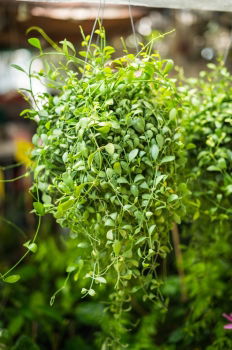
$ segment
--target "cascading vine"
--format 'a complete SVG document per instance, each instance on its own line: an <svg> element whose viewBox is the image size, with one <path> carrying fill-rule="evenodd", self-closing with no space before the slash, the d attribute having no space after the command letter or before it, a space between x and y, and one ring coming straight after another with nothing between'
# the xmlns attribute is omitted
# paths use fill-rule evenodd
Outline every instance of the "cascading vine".
<svg viewBox="0 0 232 350"><path fill-rule="evenodd" d="M180 183L178 173L183 164L183 147L178 119L181 114L181 101L173 80L167 76L173 65L172 60L162 60L157 52L151 53L153 42L141 47L141 51L136 55L128 53L124 46L125 56L113 59L114 48L106 44L104 27L95 31L99 38L99 45L88 43L89 37L84 36L82 45L86 50L78 53L86 59L77 58L75 47L65 39L59 47L39 29L41 34L53 45L60 61L51 60L50 52L43 52L39 41L35 38L28 39L31 44L40 49L40 57L44 64L44 70L37 72L30 71L29 75L43 80L50 91L36 96L30 91L37 107L22 113L37 122L37 130L33 138L34 149L32 153L34 179L33 192L37 194L39 199L33 204L37 215L52 214L61 226L69 229L69 238L77 241L76 258L67 269L68 273L73 275L74 279L89 278L89 287L82 290L83 295L95 296L97 285L109 284L109 307L117 319L120 317L124 305L128 306L132 295L142 291L144 300L148 299L159 302L159 288L162 283L162 278L159 267L170 250L169 232L174 222L179 223L185 211L182 199L187 193L186 183Z"/></svg>

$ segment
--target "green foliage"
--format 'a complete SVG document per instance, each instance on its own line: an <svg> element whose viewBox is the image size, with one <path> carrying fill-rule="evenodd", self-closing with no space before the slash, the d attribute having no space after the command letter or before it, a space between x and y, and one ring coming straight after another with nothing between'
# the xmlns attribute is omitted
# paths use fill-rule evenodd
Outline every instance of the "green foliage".
<svg viewBox="0 0 232 350"><path fill-rule="evenodd" d="M22 336L21 336L15 345L16 346L13 346L11 350L39 350L39 348L33 341L33 340L28 337L24 335Z"/></svg>
<svg viewBox="0 0 232 350"><path fill-rule="evenodd" d="M20 278L20 276L18 275L13 275L6 277L4 280L4 282L9 283L16 283Z"/></svg>
<svg viewBox="0 0 232 350"><path fill-rule="evenodd" d="M125 51L125 56L113 60L114 48L107 46L103 27L96 31L100 45L89 44L89 37L84 36L82 46L87 50L79 52L80 58L72 44L65 39L57 45L40 29L35 27L56 51L52 57L58 57L58 61L50 59L51 53L43 53L39 41L32 37L30 44L39 49L45 70L34 72L30 69L29 76L44 80L51 92L36 96L31 92L36 108L22 113L39 124L33 139L35 147L32 153L34 177L33 194L35 198L34 211L39 217L49 212L68 233L60 251L50 238L38 248L33 238L23 245L33 253L40 265L39 276L46 276L42 293L37 291L25 302L22 290L19 305L27 310L9 322L8 328L11 338L27 330L24 325L36 316L48 340L44 348L54 344L53 329L58 325L62 330L70 316L77 329L74 337L56 346L66 349L82 349L121 350L127 342L130 350L187 350L223 350L232 348L231 336L223 327L222 313L232 311L231 293L227 283L231 280L231 235L232 155L231 150L232 78L222 63L208 65L209 71L201 72L198 78L181 81L177 90L174 81L166 75L173 66L172 60L162 60L157 53L151 54L149 45L143 47L139 54L133 55ZM170 251L169 232L174 221L179 225L185 278L180 281L174 266L174 255ZM100 333L93 339L83 339L79 325ZM50 300L52 306L56 296L60 307L49 310L47 294L52 295L51 284L57 289ZM5 282L15 283L18 275L6 275ZM164 285L161 269L170 271ZM57 298L60 291L65 294L65 298ZM19 270L20 276L25 279L26 273ZM183 301L183 288L183 283L187 296ZM130 333L124 331L134 325ZM83 295L88 298L81 302ZM5 318L11 317L4 313Z"/></svg>
<svg viewBox="0 0 232 350"><path fill-rule="evenodd" d="M0 329L0 349L9 350L14 346L22 334L26 335L33 339L41 350L53 349L57 350L59 349L70 350L79 348L85 350L96 348L96 336L86 337L90 327L93 334L110 325L111 321L109 316L103 312L104 306L99 300L105 298L104 289L99 292L98 298L95 297L94 301L88 300L83 301L79 292L80 287L85 287L88 281L84 279L79 287L75 282L71 282L63 289L64 297L57 296L56 302L51 309L49 304L49 300L56 288L59 289L64 283L65 278L64 273L66 267L69 262L74 260L76 255L76 244L75 240L65 240L62 234L53 235L54 231L59 232L58 228L51 219L48 217L43 220L39 248L36 254L33 254L28 261L16 270L22 277L22 282L18 282L16 286L8 284L4 284L1 293L0 314L1 312ZM13 237L14 229L9 232L8 240L10 241L9 236ZM1 232L6 230L6 227L1 226ZM3 244L6 245L7 237Z"/></svg>
<svg viewBox="0 0 232 350"><path fill-rule="evenodd" d="M34 203L34 208L37 215L52 214L60 225L70 230L70 237L76 240L77 244L76 258L66 270L77 280L84 277L89 280L89 288L82 288L82 295L94 296L96 287L107 283L116 289L110 296L110 310L119 318L124 304L129 302L131 295L143 289L143 300L156 300L161 282L157 272L157 268L170 250L169 231L174 221L179 222L185 211L181 200L186 191L185 187L177 182L177 174L182 165L181 160L182 146L177 118L180 113L180 100L174 83L167 75L173 65L172 60L162 60L157 53L151 54L150 45L144 46L137 55L128 54L116 59L112 59L113 47L107 46L104 29L100 27L96 32L99 37L99 45L88 43L89 38L84 36L82 45L88 49L79 53L87 60L83 61L75 56L75 49L67 40L61 41L62 47L57 47L57 52L63 54L64 60L55 64L42 54L45 70L38 73L30 71L30 75L47 81L47 86L56 89L56 96L46 93L34 97L36 105L41 107L27 115L39 124L33 142L35 147L32 153L34 176L34 193L40 192L42 198ZM29 43L41 49L34 37ZM75 68L70 68L70 63L75 63Z"/></svg>
<svg viewBox="0 0 232 350"><path fill-rule="evenodd" d="M231 169L232 160L231 143L232 134L231 117L231 104L232 78L230 74L222 64L217 65L209 64L210 72L201 72L200 77L196 79L189 80L184 92L186 101L185 116L183 121L184 125L186 145L188 158L188 170L191 177L192 194L199 208L200 213L196 210L194 218L197 220L200 214L200 220L206 215L213 221L228 221L231 213L230 200L232 191L231 182L232 184Z"/></svg>
<svg viewBox="0 0 232 350"><path fill-rule="evenodd" d="M209 71L200 73L198 79L189 79L181 89L185 103L183 119L183 129L185 133L186 154L187 156L186 171L188 178L188 186L192 192L187 211L189 218L182 227L182 236L188 241L184 255L186 273L186 283L190 299L191 313L187 321L186 328L188 332L202 339L201 333L208 329L214 328L215 339L211 338L211 345L205 349L223 349L232 347L231 341L226 335L222 328L223 321L221 317L223 310L230 310L232 306L228 285L230 278L231 255L230 242L232 237L231 230L231 194L230 190L232 183L231 171L232 167L232 155L231 151L232 129L231 121L232 105L232 77L223 64L222 62L216 65L208 64ZM219 320L215 325L215 317Z"/></svg>

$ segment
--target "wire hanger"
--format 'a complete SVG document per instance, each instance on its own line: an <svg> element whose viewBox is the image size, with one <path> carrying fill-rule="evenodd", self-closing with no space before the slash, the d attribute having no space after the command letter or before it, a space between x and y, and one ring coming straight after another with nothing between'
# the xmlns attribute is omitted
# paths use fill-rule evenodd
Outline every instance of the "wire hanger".
<svg viewBox="0 0 232 350"><path fill-rule="evenodd" d="M139 52L138 45L137 37L136 34L135 30L134 21L131 8L131 0L129 0L129 6L128 4L130 18L132 30L134 38L134 40L137 54Z"/></svg>

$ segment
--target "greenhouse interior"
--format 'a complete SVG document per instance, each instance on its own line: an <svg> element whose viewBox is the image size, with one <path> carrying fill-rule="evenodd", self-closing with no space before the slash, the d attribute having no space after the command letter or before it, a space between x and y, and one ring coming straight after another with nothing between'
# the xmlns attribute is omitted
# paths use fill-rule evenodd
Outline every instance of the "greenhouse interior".
<svg viewBox="0 0 232 350"><path fill-rule="evenodd" d="M232 199L232 0L114 0L63 1L1 0L0 5L0 297L0 350L232 350Z"/></svg>

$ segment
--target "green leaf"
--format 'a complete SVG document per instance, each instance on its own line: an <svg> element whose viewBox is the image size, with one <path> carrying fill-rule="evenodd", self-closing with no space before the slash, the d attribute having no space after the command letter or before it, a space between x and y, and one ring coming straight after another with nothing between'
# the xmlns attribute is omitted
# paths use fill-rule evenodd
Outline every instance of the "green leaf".
<svg viewBox="0 0 232 350"><path fill-rule="evenodd" d="M45 193L42 195L42 199L45 204L51 204L52 198L48 195Z"/></svg>
<svg viewBox="0 0 232 350"><path fill-rule="evenodd" d="M71 265L67 267L66 270L67 273L70 273L76 270L78 268L76 266L72 265Z"/></svg>
<svg viewBox="0 0 232 350"><path fill-rule="evenodd" d="M104 126L97 129L97 130L102 133L105 134L106 134L110 131L111 127L109 126Z"/></svg>
<svg viewBox="0 0 232 350"><path fill-rule="evenodd" d="M77 247L80 248L88 248L89 246L90 245L86 242L81 242L77 244Z"/></svg>
<svg viewBox="0 0 232 350"><path fill-rule="evenodd" d="M128 269L127 274L120 276L125 279L130 280L132 276L132 272L133 271L129 270Z"/></svg>
<svg viewBox="0 0 232 350"><path fill-rule="evenodd" d="M135 149L131 151L128 156L130 162L135 159L138 154L139 150L137 149Z"/></svg>
<svg viewBox="0 0 232 350"><path fill-rule="evenodd" d="M115 150L114 144L110 143L108 143L105 147L106 151L111 155L113 155Z"/></svg>
<svg viewBox="0 0 232 350"><path fill-rule="evenodd" d="M59 212L63 212L72 207L75 201L74 199L68 199L70 200L66 200L65 202L59 204L57 208L57 209Z"/></svg>
<svg viewBox="0 0 232 350"><path fill-rule="evenodd" d="M165 175L159 175L159 177L158 175L156 179L155 177L154 185L157 186L162 180L167 178L167 176Z"/></svg>
<svg viewBox="0 0 232 350"><path fill-rule="evenodd" d="M135 176L134 181L136 183L141 181L144 180L144 176L141 174L139 174Z"/></svg>
<svg viewBox="0 0 232 350"><path fill-rule="evenodd" d="M160 148L162 148L164 143L164 139L162 135L161 134L157 134L156 137L157 144L158 144Z"/></svg>
<svg viewBox="0 0 232 350"><path fill-rule="evenodd" d="M88 158L88 167L90 168L92 164L95 153L96 152L92 153L91 153Z"/></svg>
<svg viewBox="0 0 232 350"><path fill-rule="evenodd" d="M224 158L220 158L217 163L220 169L222 170L227 168L226 160Z"/></svg>
<svg viewBox="0 0 232 350"><path fill-rule="evenodd" d="M90 289L89 288L88 293L90 296L94 296L96 293L94 289Z"/></svg>
<svg viewBox="0 0 232 350"><path fill-rule="evenodd" d="M132 194L136 197L138 196L139 192L138 187L135 185L131 185L130 190Z"/></svg>
<svg viewBox="0 0 232 350"><path fill-rule="evenodd" d="M81 290L81 294L84 294L88 292L89 291L85 288L82 288Z"/></svg>
<svg viewBox="0 0 232 350"><path fill-rule="evenodd" d="M118 162L116 162L113 166L114 171L119 175L121 175L122 170L121 167L120 163Z"/></svg>
<svg viewBox="0 0 232 350"><path fill-rule="evenodd" d="M96 277L95 280L100 283L106 284L107 283L106 279L100 276L101 277Z"/></svg>
<svg viewBox="0 0 232 350"><path fill-rule="evenodd" d="M23 69L23 68L18 65L15 64L11 64L11 68L12 67L26 74L28 73ZM22 115L21 113L20 115Z"/></svg>
<svg viewBox="0 0 232 350"><path fill-rule="evenodd" d="M163 73L166 74L168 73L173 69L174 65L174 61L172 59L168 59L166 62L166 64L164 68Z"/></svg>
<svg viewBox="0 0 232 350"><path fill-rule="evenodd" d="M76 51L74 45L69 41L65 39L62 41L59 42L63 45L63 51L66 52L64 53L68 55L69 53L68 54L68 49L66 48L70 48L73 52L75 55Z"/></svg>
<svg viewBox="0 0 232 350"><path fill-rule="evenodd" d="M87 57L89 57L89 54L85 51L79 51L79 55L86 58Z"/></svg>
<svg viewBox="0 0 232 350"><path fill-rule="evenodd" d="M118 214L119 213L115 212L111 214L110 213L110 217L114 220L116 220L116 219L118 215Z"/></svg>
<svg viewBox="0 0 232 350"><path fill-rule="evenodd" d="M113 243L113 250L116 256L118 256L121 250L121 242L117 240Z"/></svg>
<svg viewBox="0 0 232 350"><path fill-rule="evenodd" d="M105 102L106 107L107 106L109 106L114 104L114 100L111 98L109 99Z"/></svg>
<svg viewBox="0 0 232 350"><path fill-rule="evenodd" d="M108 218L105 222L105 226L115 226L115 223L112 219Z"/></svg>
<svg viewBox="0 0 232 350"><path fill-rule="evenodd" d="M85 184L83 183L77 186L75 186L74 191L75 196L78 197L80 196L81 192L85 186Z"/></svg>
<svg viewBox="0 0 232 350"><path fill-rule="evenodd" d="M145 181L141 183L140 186L141 188L145 189L149 189L149 187L146 181Z"/></svg>
<svg viewBox="0 0 232 350"><path fill-rule="evenodd" d="M148 238L144 236L145 237L140 237L135 243L135 245L137 245L143 242Z"/></svg>
<svg viewBox="0 0 232 350"><path fill-rule="evenodd" d="M227 194L231 194L232 192L232 184L231 184L227 186L226 185L226 190Z"/></svg>
<svg viewBox="0 0 232 350"><path fill-rule="evenodd" d="M31 244L30 241L27 242L22 245L27 248L29 250L34 253L36 253L37 249L38 249L37 244L32 242Z"/></svg>
<svg viewBox="0 0 232 350"><path fill-rule="evenodd" d="M157 145L155 144L154 143L151 147L151 155L154 161L155 160L156 160L158 156L159 152L159 149Z"/></svg>
<svg viewBox="0 0 232 350"><path fill-rule="evenodd" d="M113 238L113 232L114 231L110 230L108 231L106 236L108 240L113 240L114 236Z"/></svg>
<svg viewBox="0 0 232 350"><path fill-rule="evenodd" d="M40 41L38 38L29 38L28 41L29 44L34 47L40 50L41 51L42 49Z"/></svg>
<svg viewBox="0 0 232 350"><path fill-rule="evenodd" d="M169 115L170 120L175 120L177 115L177 110L174 108L170 110Z"/></svg>
<svg viewBox="0 0 232 350"><path fill-rule="evenodd" d="M154 231L156 227L155 223L154 225L150 226L148 230L149 235L151 235Z"/></svg>
<svg viewBox="0 0 232 350"><path fill-rule="evenodd" d="M63 162L66 163L68 160L69 153L67 152L65 152L62 157Z"/></svg>
<svg viewBox="0 0 232 350"><path fill-rule="evenodd" d="M34 201L33 206L35 210L37 215L42 216L45 214L45 210L44 205L40 202L35 202Z"/></svg>
<svg viewBox="0 0 232 350"><path fill-rule="evenodd" d="M65 184L69 187L73 187L73 180L70 174L68 173L63 173L62 178Z"/></svg>
<svg viewBox="0 0 232 350"><path fill-rule="evenodd" d="M37 112L33 110L29 109L24 109L20 114L20 116L25 116L27 114L33 117L38 114L37 113ZM36 135L37 137L36 133L33 137Z"/></svg>
<svg viewBox="0 0 232 350"><path fill-rule="evenodd" d="M168 203L169 203L174 201L178 199L179 198L177 194L172 194L168 197L168 201L167 199Z"/></svg>
<svg viewBox="0 0 232 350"><path fill-rule="evenodd" d="M12 283L16 283L21 277L21 276L17 274L18 275L11 275L5 278L4 277L4 282L14 284Z"/></svg>
<svg viewBox="0 0 232 350"><path fill-rule="evenodd" d="M128 184L128 180L124 177L120 177L117 179L117 183L122 184Z"/></svg>
<svg viewBox="0 0 232 350"><path fill-rule="evenodd" d="M107 167L106 172L107 177L111 178L114 174L114 170L112 168L108 168Z"/></svg>
<svg viewBox="0 0 232 350"><path fill-rule="evenodd" d="M164 156L166 157L162 158L161 163L160 161L161 164L173 161L175 160L175 156Z"/></svg>
<svg viewBox="0 0 232 350"><path fill-rule="evenodd" d="M140 133L144 133L145 127L145 122L144 118L140 117L138 118L134 118L132 122L132 124L135 130ZM140 111L139 112L140 114Z"/></svg>
<svg viewBox="0 0 232 350"><path fill-rule="evenodd" d="M208 169L206 170L211 171L217 171L221 172L221 169L217 166L212 165L206 168Z"/></svg>

